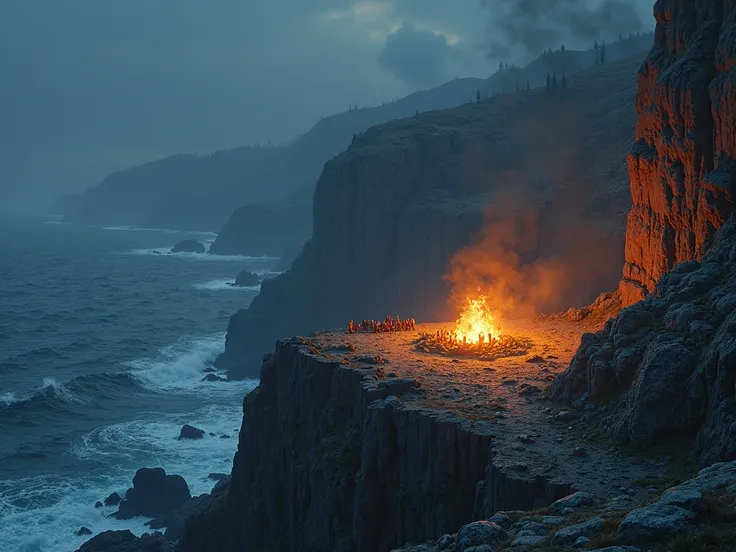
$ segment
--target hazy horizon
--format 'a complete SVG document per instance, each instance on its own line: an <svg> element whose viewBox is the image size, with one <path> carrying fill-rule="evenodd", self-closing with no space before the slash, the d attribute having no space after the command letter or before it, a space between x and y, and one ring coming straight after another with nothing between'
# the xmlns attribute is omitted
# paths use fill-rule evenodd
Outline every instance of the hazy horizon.
<svg viewBox="0 0 736 552"><path fill-rule="evenodd" d="M110 172L177 153L204 153L258 143L286 143L305 132L322 117L342 112L350 105L376 105L461 77L489 77L500 61L523 62L534 56L539 41L583 47L607 25L636 26L632 18L611 22L609 4L618 0L555 0L555 28L529 34L527 25L547 16L550 3L467 0L460 4L438 0L398 0L371 2L319 0L308 5L292 0L256 1L222 0L212 3L132 0L123 4L90 0L71 0L64 3L42 0L36 2L6 3L0 8L0 28L10 54L0 59L0 66L9 84L0 90L0 118L8 123L0 126L0 185L4 211L43 208L60 196L94 186ZM651 27L651 5L632 7L644 28ZM580 28L581 14L598 25Z"/></svg>

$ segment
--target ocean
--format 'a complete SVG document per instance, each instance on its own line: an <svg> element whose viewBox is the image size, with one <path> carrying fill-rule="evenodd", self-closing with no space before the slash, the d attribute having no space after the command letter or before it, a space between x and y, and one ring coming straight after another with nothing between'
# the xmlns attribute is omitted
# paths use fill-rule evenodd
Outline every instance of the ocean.
<svg viewBox="0 0 736 552"><path fill-rule="evenodd" d="M268 274L278 260L203 254L169 254L170 249L179 239L196 238L208 245L215 235L122 227L96 228L39 220L0 220L0 488L0 552L72 552L88 538L73 535L84 525L96 533L110 529L129 529L138 534L145 532L144 519L118 521L106 518L115 508L96 509L93 505L115 491L124 494L139 467L161 467L186 479L193 495L209 492L214 484L208 473L230 471L242 415L242 397L256 386L257 382L202 382L203 374L222 350L229 316L252 300L258 289L230 287L240 269ZM177 441L181 426L187 423L206 430L207 436L202 441Z"/></svg>

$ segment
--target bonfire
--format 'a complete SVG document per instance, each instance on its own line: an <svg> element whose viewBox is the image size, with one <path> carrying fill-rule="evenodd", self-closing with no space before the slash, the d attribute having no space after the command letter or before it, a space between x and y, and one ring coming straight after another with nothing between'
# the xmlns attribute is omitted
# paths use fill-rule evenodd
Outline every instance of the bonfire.
<svg viewBox="0 0 736 552"><path fill-rule="evenodd" d="M531 348L531 342L503 333L498 324L486 296L481 295L476 298L469 298L454 326L451 330L440 329L435 332L422 332L415 345L416 350L427 353L439 354L449 356L473 356L488 359L509 356L523 355Z"/></svg>

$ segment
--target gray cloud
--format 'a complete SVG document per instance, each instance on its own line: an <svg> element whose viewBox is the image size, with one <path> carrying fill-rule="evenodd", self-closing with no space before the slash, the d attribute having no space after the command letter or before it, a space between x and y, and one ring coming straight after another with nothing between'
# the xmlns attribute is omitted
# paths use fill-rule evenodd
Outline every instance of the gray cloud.
<svg viewBox="0 0 736 552"><path fill-rule="evenodd" d="M443 80L445 64L452 55L452 49L444 35L437 35L429 31L417 29L412 23L404 23L399 29L387 36L383 50L379 57L379 62L397 76L411 85L419 87L435 85Z"/></svg>
<svg viewBox="0 0 736 552"><path fill-rule="evenodd" d="M651 4L639 0L480 0L482 6L489 10L489 57L496 59L508 57L513 54L535 55L547 48L554 47L565 41L570 41L590 44L593 40L614 36L621 32L627 33L650 26L643 16L645 7L651 15Z"/></svg>

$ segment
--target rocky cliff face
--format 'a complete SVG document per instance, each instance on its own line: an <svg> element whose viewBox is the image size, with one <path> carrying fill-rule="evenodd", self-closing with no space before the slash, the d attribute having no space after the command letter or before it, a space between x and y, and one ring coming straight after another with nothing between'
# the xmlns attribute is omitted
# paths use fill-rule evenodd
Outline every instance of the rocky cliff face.
<svg viewBox="0 0 736 552"><path fill-rule="evenodd" d="M373 128L361 135L348 150L326 164L317 185L314 200L314 235L288 273L265 283L250 307L231 317L224 355L218 361L235 377L257 374L263 354L281 337L344 325L348 319L381 318L390 313L425 321L447 319L448 285L443 279L456 252L473 241L483 227L486 205L514 196L503 216L513 219L518 208L539 212L539 249L553 249L555 237L577 235L576 246L568 249L571 271L578 275L596 274L589 282L580 281L569 296L560 297L560 305L583 304L619 280L623 253L624 214L629 206L624 156L630 148L635 84L632 78L641 58L590 70L571 82L568 89L551 96L539 91L512 94L455 109L428 113ZM590 222L585 233L608 241L581 255L583 234L569 232L569 220L581 225Z"/></svg>
<svg viewBox="0 0 736 552"><path fill-rule="evenodd" d="M373 370L357 370L310 354L309 347L298 339L282 342L264 362L260 386L244 400L244 419L226 508L214 509L190 521L181 543L182 552L236 552L248 542L248 550L354 551L365 552L385 551L402 542L437 537L472 517L477 483L483 479L489 458L490 433L486 427L478 427L450 415L408 407L389 395L395 394L400 386L378 385ZM499 500L508 499L507 493L499 493Z"/></svg>
<svg viewBox="0 0 736 552"><path fill-rule="evenodd" d="M600 416L600 428L620 440L645 446L673 435L697 435L696 455L703 464L736 456L736 390L735 291L736 220L731 217L736 188L736 2L661 0L654 6L657 19L656 44L639 75L637 142L629 161L633 207L628 217L625 272L620 287L623 304L630 304L598 334L586 334L570 368L553 384L553 398L572 402L583 397L605 405ZM721 232L710 250L714 235L720 226Z"/></svg>
<svg viewBox="0 0 736 552"><path fill-rule="evenodd" d="M734 195L736 144L734 125L736 118L736 60L735 5L733 1L691 0L659 0L653 10L657 21L654 47L640 70L638 79L636 144L628 160L633 206L628 217L626 240L626 261L620 289L624 305L632 304L654 290L657 280L678 263L701 258L717 229L725 222L733 208Z"/></svg>

